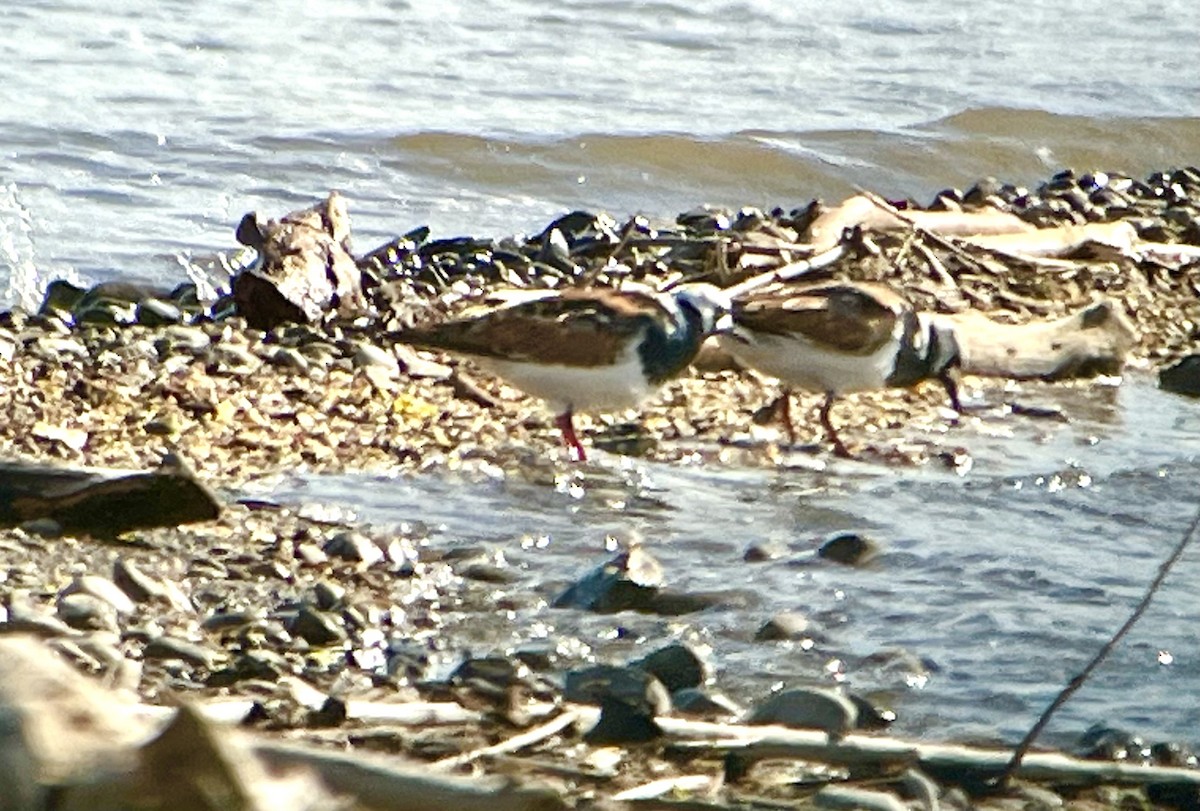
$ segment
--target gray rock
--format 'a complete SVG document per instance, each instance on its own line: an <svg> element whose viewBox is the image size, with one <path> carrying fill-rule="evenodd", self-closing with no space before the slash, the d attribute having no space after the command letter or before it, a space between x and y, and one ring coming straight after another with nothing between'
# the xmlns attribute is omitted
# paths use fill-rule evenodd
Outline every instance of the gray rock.
<svg viewBox="0 0 1200 811"><path fill-rule="evenodd" d="M939 811L940 807L939 798L940 791L938 785L929 777L915 768L910 768L901 774L900 778L905 790L905 796L918 802L924 811Z"/></svg>
<svg viewBox="0 0 1200 811"><path fill-rule="evenodd" d="M586 668L569 671L566 676L563 694L564 700L577 703L600 704L606 699L618 700L651 716L668 713L671 706L670 694L658 679L639 668L610 665L596 665Z"/></svg>
<svg viewBox="0 0 1200 811"><path fill-rule="evenodd" d="M334 581L324 579L317 581L314 585L314 591L317 607L322 610L328 611L341 605L344 601L347 593L345 587Z"/></svg>
<svg viewBox="0 0 1200 811"><path fill-rule="evenodd" d="M396 355L374 344L366 342L355 342L352 362L355 368L374 368L382 370L392 375L399 375L400 365Z"/></svg>
<svg viewBox="0 0 1200 811"><path fill-rule="evenodd" d="M1174 393L1195 397L1200 397L1200 354L1195 354L1184 357L1171 366L1161 369L1159 373L1159 385L1161 389Z"/></svg>
<svg viewBox="0 0 1200 811"><path fill-rule="evenodd" d="M755 641L765 641L794 640L815 637L809 621L806 616L798 612L785 611L775 615L761 626L755 634Z"/></svg>
<svg viewBox="0 0 1200 811"><path fill-rule="evenodd" d="M672 705L677 712L688 715L710 717L716 716L731 717L740 717L743 710L727 697L718 693L710 693L701 688L686 688L675 691L671 695Z"/></svg>
<svg viewBox="0 0 1200 811"><path fill-rule="evenodd" d="M144 572L133 562L119 558L114 562L113 573L113 581L118 588L134 602L143 603L165 596L162 584L154 578Z"/></svg>
<svg viewBox="0 0 1200 811"><path fill-rule="evenodd" d="M163 635L150 640L146 645L143 651L143 659L148 660L179 660L195 666L210 667L219 659L219 654L199 644L174 637Z"/></svg>
<svg viewBox="0 0 1200 811"><path fill-rule="evenodd" d="M832 739L840 738L856 726L858 711L853 702L840 692L822 688L796 688L782 691L771 696L762 704L754 709L747 720L752 724L776 724L795 728L820 730L828 733Z"/></svg>
<svg viewBox="0 0 1200 811"><path fill-rule="evenodd" d="M630 664L654 676L672 693L685 688L696 688L702 686L708 678L708 667L693 647L680 643L664 647Z"/></svg>
<svg viewBox="0 0 1200 811"><path fill-rule="evenodd" d="M383 560L385 555L383 550L370 538L363 533L349 530L337 533L324 545L323 550L328 555L346 560L360 562L369 567Z"/></svg>
<svg viewBox="0 0 1200 811"><path fill-rule="evenodd" d="M849 811L909 811L908 806L892 793L841 786L827 785L820 790L813 796L813 802L816 807Z"/></svg>
<svg viewBox="0 0 1200 811"><path fill-rule="evenodd" d="M166 355L172 352L185 352L193 355L204 351L211 346L212 340L208 334L201 329L195 327L176 325L164 329L161 337L156 343L156 348L160 355Z"/></svg>
<svg viewBox="0 0 1200 811"><path fill-rule="evenodd" d="M825 540L818 550L818 556L824 559L848 565L861 565L870 561L879 551L878 544L873 540L857 533L845 532L834 534Z"/></svg>
<svg viewBox="0 0 1200 811"><path fill-rule="evenodd" d="M118 612L111 604L93 595L82 593L74 593L61 596L56 602L57 614L68 626L80 630L100 630L119 631Z"/></svg>
<svg viewBox="0 0 1200 811"><path fill-rule="evenodd" d="M571 586L554 600L553 606L559 608L576 608L603 613L613 613L625 610L645 610L652 605L657 592L664 582L663 569L656 559L638 545L627 549Z"/></svg>
<svg viewBox="0 0 1200 811"><path fill-rule="evenodd" d="M747 562L763 562L780 558L786 554L787 548L783 544L775 542L756 542L749 545L743 554L743 560Z"/></svg>
<svg viewBox="0 0 1200 811"><path fill-rule="evenodd" d="M132 599L112 581L98 575L83 575L78 577L62 591L62 595L81 593L93 596L111 605L121 615L134 613L136 606Z"/></svg>
<svg viewBox="0 0 1200 811"><path fill-rule="evenodd" d="M268 355L268 362L277 368L288 369L303 373L308 371L310 367L310 362L302 353L291 347L278 347Z"/></svg>
<svg viewBox="0 0 1200 811"><path fill-rule="evenodd" d="M158 327L180 323L183 319L183 311L175 305L157 298L148 298L136 304L135 321L139 324L152 327Z"/></svg>
<svg viewBox="0 0 1200 811"><path fill-rule="evenodd" d="M332 645L345 641L347 635L345 629L329 615L319 611L310 606L305 605L300 608L288 629L293 635L303 639L311 645L319 647Z"/></svg>

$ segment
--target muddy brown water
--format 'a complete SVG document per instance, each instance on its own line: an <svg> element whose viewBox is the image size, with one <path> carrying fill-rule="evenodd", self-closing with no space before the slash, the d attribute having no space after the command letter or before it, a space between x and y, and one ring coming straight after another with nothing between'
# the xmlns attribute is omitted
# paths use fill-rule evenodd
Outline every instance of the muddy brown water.
<svg viewBox="0 0 1200 811"><path fill-rule="evenodd" d="M474 549L516 574L515 583L495 587L496 602L511 607L458 624L456 641L478 653L556 645L568 662L625 661L677 638L710 647L716 686L746 705L776 686L840 681L895 708L897 733L939 739L1015 742L1067 680L1076 674L1132 609L1196 509L1200 478L1200 415L1194 403L1158 391L1147 377L1133 374L1120 386L1037 393L1038 404L1062 407L1070 423L989 414L951 431L955 443L969 449L974 465L964 473L799 455L790 468L769 471L735 464L659 465L602 453L585 467L551 466L557 475L447 477L442 475L299 477L262 481L252 490L293 506L338 507L379 528L418 525L438 551ZM1158 740L1200 743L1200 651L1196 644L1200 547L1185 555L1138 626L1053 722L1044 741L1068 747L1090 724L1103 723ZM560 588L607 558L614 543L636 537L664 564L671 588L721 595L723 605L684 617L598 616L547 607ZM879 540L883 553L862 569L819 562L813 551L827 533L862 531ZM821 636L815 644L753 641L755 629L780 610L806 613ZM773 543L789 549L782 557L762 564L742 561L750 543ZM454 647L441 665L451 667L463 648Z"/></svg>

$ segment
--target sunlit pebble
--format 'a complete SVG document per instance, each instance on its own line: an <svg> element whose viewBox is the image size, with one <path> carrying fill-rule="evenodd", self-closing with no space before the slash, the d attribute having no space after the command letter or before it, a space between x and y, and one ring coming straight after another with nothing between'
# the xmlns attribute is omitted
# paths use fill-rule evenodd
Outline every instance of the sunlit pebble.
<svg viewBox="0 0 1200 811"><path fill-rule="evenodd" d="M1173 663L1174 659L1173 654L1166 650L1161 650L1158 652L1157 659L1158 663L1162 665L1169 665Z"/></svg>
<svg viewBox="0 0 1200 811"><path fill-rule="evenodd" d="M835 658L828 661L824 668L826 672L834 675L844 673L844 661Z"/></svg>
<svg viewBox="0 0 1200 811"><path fill-rule="evenodd" d="M604 548L606 552L616 552L620 547L620 543L617 538L611 535L607 535L604 540Z"/></svg>

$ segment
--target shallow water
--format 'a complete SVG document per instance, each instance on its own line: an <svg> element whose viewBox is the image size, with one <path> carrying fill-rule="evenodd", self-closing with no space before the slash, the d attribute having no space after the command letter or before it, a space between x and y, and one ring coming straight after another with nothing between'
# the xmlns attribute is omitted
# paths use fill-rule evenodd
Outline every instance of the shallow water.
<svg viewBox="0 0 1200 811"><path fill-rule="evenodd" d="M514 479L454 480L432 476L343 476L265 482L255 491L287 504L337 504L378 527L422 523L437 549L472 548L504 562L520 575L517 584L497 589L497 595L536 592L548 602L566 584L608 557L610 539L639 538L663 564L672 588L722 595L722 607L671 620L636 616L598 617L532 604L513 617L474 618L465 633L479 651L515 646L530 629L607 661L621 661L678 637L711 647L719 687L749 704L777 683L827 682L839 673L851 687L878 695L898 711L897 733L1014 742L1128 615L1191 518L1200 475L1194 437L1200 421L1192 403L1158 392L1143 378L1122 386L1054 395L1072 423L992 417L954 430L953 441L969 449L976 463L969 473L900 470L862 462L833 461L824 472L646 464L607 455L577 473L538 483ZM1200 706L1192 698L1200 673L1194 630L1200 614L1191 586L1200 574L1200 550L1193 549L1179 564L1141 622L1051 726L1044 740L1068 746L1091 723L1102 722L1145 734L1149 739L1199 742ZM828 532L863 531L880 541L883 554L863 569L820 563L812 553ZM827 639L808 651L793 643L753 642L753 632L770 616L785 609L807 614ZM927 675L871 663L863 658L898 648L932 666ZM742 553L753 542L785 544L791 551L770 563L745 563Z"/></svg>
<svg viewBox="0 0 1200 811"><path fill-rule="evenodd" d="M988 174L1032 185L1064 166L1145 173L1197 162L1200 151L1200 74L1194 69L1200 21L1192 0L1097 4L1073 0L1020 10L1001 0L847 3L834 15L811 6L743 0L427 3L398 0L85 2L5 0L0 15L0 306L35 306L48 279L136 278L172 285L185 279L189 262L236 249L232 228L252 208L275 217L338 188L349 197L359 250L426 223L436 237L534 232L563 211L580 208L667 218L701 204L791 207L844 195L856 185L920 200ZM1138 383L1069 402L1072 426L1015 420L962 431L977 464L968 476L840 463L825 472L645 465L607 457L566 483L356 476L288 481L271 491L277 499L350 504L373 522L426 521L437 544L483 544L521 567L544 596L603 557L606 534L643 536L680 588L726 592L732 606L683 623L621 617L637 634L612 642L613 620L534 608L545 634L574 633L620 650L677 633L710 641L726 688L748 700L777 680L823 677L831 660L844 659L851 684L892 690L907 733L1016 736L1126 612L1189 516L1198 479L1193 408ZM1197 670L1194 554L1184 561L1141 626L1054 725L1061 736L1099 719L1197 742ZM885 541L886 555L863 571L820 566L805 557L822 533L865 528ZM814 651L748 642L757 623L783 607L811 613L830 639ZM902 647L940 666L922 688L858 665L858 657L892 646ZM794 544L796 563L742 564L746 543L767 539Z"/></svg>

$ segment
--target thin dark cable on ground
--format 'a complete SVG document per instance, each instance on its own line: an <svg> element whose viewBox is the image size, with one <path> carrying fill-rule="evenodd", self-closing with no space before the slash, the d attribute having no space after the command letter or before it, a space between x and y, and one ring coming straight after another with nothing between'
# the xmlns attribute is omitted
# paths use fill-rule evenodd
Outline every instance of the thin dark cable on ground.
<svg viewBox="0 0 1200 811"><path fill-rule="evenodd" d="M1049 705L1016 748L1012 757L997 780L997 785L1004 787L1019 767L1025 755L1052 716L1085 682L1089 676L1103 661L1146 611L1153 597L1200 527L1200 509L1199 507L1182 538L1171 554L1160 566L1157 574L1139 603L1124 623L1079 674L1074 677Z"/></svg>

